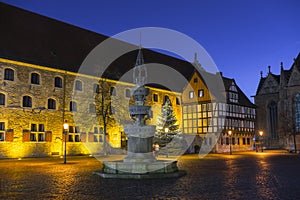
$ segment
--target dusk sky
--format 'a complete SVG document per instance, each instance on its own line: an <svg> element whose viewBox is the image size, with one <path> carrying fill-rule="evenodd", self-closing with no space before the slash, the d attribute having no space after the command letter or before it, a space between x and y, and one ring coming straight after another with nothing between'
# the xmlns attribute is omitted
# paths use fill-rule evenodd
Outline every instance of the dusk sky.
<svg viewBox="0 0 300 200"><path fill-rule="evenodd" d="M263 71L263 77L267 74L269 64L272 72L278 74L280 70L280 62L284 62L284 68L289 69L300 50L300 35L299 16L300 0L188 0L184 1L174 0L153 0L149 1L137 0L121 1L111 0L107 1L89 0L45 0L41 1L31 0L4 0L3 2L80 27L109 36L111 36L130 29L142 27L160 27L172 29L183 33L194 39L205 48L225 77L233 78L248 97L255 95L260 76L260 71ZM191 62L193 57L193 52L191 52Z"/></svg>

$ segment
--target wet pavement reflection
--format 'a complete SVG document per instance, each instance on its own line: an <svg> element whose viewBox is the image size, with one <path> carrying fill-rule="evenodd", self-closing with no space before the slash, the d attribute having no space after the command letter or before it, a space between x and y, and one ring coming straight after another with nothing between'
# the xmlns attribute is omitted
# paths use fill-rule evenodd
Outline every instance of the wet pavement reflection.
<svg viewBox="0 0 300 200"><path fill-rule="evenodd" d="M129 180L103 179L97 175L93 175L92 172L101 168L101 164L97 159L90 157L68 157L68 164L62 164L63 160L59 158L30 158L19 160L10 159L8 160L0 160L0 199L300 199L300 192L299 188L300 178L300 155L269 151L261 153L250 152L244 153L236 153L233 155L211 154L201 159L196 155L186 155L181 157L178 162L179 168L187 171L187 175L178 179Z"/></svg>

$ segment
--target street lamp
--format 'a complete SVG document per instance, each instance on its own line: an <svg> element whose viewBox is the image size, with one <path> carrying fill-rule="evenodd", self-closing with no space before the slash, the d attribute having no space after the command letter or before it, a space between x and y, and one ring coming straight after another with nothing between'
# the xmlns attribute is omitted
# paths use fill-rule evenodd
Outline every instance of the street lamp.
<svg viewBox="0 0 300 200"><path fill-rule="evenodd" d="M66 120L63 125L64 132L63 130L64 138L64 164L66 164L66 137L68 132L69 126L70 125L66 122L68 121Z"/></svg>
<svg viewBox="0 0 300 200"><path fill-rule="evenodd" d="M232 137L231 139L232 132L230 129L228 132L229 138L230 142L229 140L230 146L230 155L232 155Z"/></svg>
<svg viewBox="0 0 300 200"><path fill-rule="evenodd" d="M262 141L263 131L259 131L260 139L261 150L263 153L263 148Z"/></svg>
<svg viewBox="0 0 300 200"><path fill-rule="evenodd" d="M168 159L168 136L169 128L167 127L165 128L166 140L166 156Z"/></svg>

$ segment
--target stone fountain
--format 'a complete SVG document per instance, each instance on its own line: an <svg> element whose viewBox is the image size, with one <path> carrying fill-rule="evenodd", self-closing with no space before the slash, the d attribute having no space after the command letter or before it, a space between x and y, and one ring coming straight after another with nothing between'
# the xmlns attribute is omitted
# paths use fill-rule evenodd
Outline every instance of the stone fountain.
<svg viewBox="0 0 300 200"><path fill-rule="evenodd" d="M176 160L157 160L152 151L153 139L156 127L153 125L147 125L145 121L152 117L151 106L145 106L145 99L149 93L149 89L144 87L147 76L146 65L145 67L141 48L140 46L135 66L133 70L133 79L136 86L132 89L131 93L134 99L134 105L129 106L130 117L134 120L134 125L127 125L123 128L128 138L128 150L127 155L124 160L116 161L109 161L103 162L103 167L101 171L94 173L99 175L104 178L127 178L136 179L159 178L164 178L179 177L185 175L186 172L178 169Z"/></svg>

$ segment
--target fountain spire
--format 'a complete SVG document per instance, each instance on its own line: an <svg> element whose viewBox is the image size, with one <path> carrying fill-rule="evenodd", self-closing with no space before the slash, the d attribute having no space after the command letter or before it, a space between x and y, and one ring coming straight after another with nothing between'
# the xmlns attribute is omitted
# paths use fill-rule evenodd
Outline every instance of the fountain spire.
<svg viewBox="0 0 300 200"><path fill-rule="evenodd" d="M140 40L139 49L136 61L135 66L133 69L133 81L137 86L137 87L145 85L147 81L147 71L146 67L144 63L143 53L142 53L141 36L141 32L140 34Z"/></svg>

